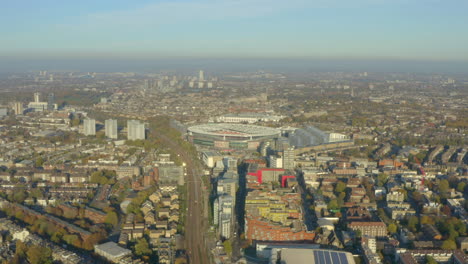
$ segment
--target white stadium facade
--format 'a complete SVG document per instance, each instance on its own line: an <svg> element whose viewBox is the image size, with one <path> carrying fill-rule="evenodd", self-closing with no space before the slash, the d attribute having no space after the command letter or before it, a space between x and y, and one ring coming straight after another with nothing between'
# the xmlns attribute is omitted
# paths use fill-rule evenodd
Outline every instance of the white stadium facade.
<svg viewBox="0 0 468 264"><path fill-rule="evenodd" d="M281 136L281 129L252 125L225 123L207 123L209 124L196 125L188 128L188 139L195 144L207 147L210 147L220 149L238 149L255 150L263 141L271 141Z"/></svg>

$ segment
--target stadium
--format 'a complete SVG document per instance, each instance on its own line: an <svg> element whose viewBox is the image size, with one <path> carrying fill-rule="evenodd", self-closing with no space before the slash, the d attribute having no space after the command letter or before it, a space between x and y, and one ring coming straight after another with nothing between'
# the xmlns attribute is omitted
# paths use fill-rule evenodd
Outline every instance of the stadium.
<svg viewBox="0 0 468 264"><path fill-rule="evenodd" d="M193 126L188 128L188 139L195 144L203 146L221 149L242 149L255 150L259 146L261 142L272 140L279 137L281 133L281 130L274 128L251 125L224 123L211 123L207 124Z"/></svg>

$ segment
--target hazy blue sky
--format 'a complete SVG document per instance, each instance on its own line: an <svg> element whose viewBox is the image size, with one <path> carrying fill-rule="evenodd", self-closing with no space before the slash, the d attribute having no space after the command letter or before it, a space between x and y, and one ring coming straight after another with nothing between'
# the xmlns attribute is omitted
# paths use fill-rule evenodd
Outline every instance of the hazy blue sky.
<svg viewBox="0 0 468 264"><path fill-rule="evenodd" d="M159 57L288 57L368 59L468 60L468 0L161 0L157 1L141 0L82 0L78 1L58 0L28 0L18 1L0 0L0 56L23 56L46 57L55 56L78 57L82 56Z"/></svg>

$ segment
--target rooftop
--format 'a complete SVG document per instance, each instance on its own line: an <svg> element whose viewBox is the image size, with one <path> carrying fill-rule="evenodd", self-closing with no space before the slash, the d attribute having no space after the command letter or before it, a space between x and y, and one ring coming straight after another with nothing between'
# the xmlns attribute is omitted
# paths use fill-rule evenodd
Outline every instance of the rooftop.
<svg viewBox="0 0 468 264"><path fill-rule="evenodd" d="M108 255L112 256L114 258L122 257L126 255L131 254L131 251L125 248L119 246L114 242L108 242L103 244L97 245L95 245L95 250L99 250L104 252Z"/></svg>
<svg viewBox="0 0 468 264"><path fill-rule="evenodd" d="M353 264L355 263L351 253L347 252L339 251L316 249L292 248L285 248L279 249L281 252L281 263L288 264L299 263L322 264ZM273 254L270 263L276 263L276 254Z"/></svg>
<svg viewBox="0 0 468 264"><path fill-rule="evenodd" d="M249 137L257 137L279 135L281 130L274 128L251 125L240 124L214 123L208 124L199 125L193 126L188 128L189 132L208 135L215 136L224 136Z"/></svg>

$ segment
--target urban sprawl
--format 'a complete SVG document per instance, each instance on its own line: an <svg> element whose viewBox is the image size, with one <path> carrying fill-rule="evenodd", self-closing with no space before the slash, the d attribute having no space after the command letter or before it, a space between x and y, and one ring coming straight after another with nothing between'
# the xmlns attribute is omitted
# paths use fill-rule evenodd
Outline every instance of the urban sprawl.
<svg viewBox="0 0 468 264"><path fill-rule="evenodd" d="M373 263L468 263L468 78L458 75L357 72L278 73L261 71L238 73L206 73L202 70L190 73L167 72L147 73L52 72L42 71L0 76L0 260L4 263L156 263L337 263L343 264Z"/></svg>

